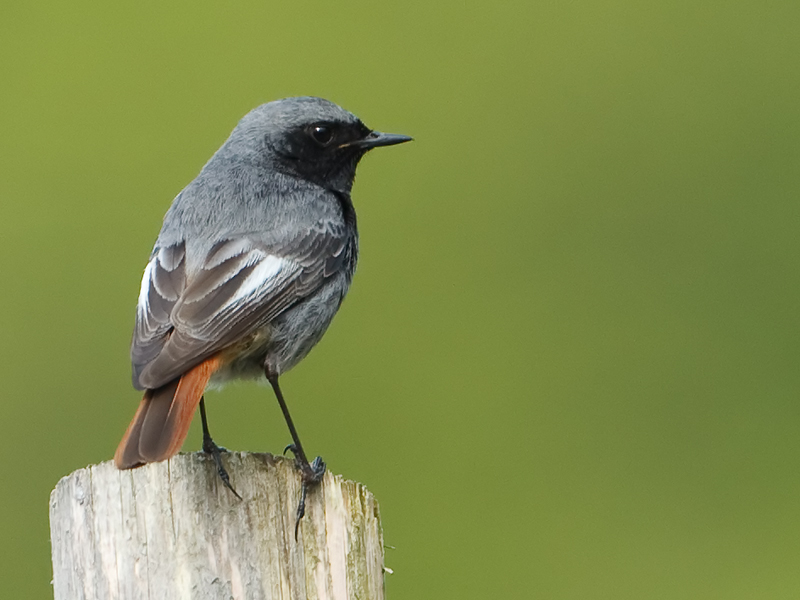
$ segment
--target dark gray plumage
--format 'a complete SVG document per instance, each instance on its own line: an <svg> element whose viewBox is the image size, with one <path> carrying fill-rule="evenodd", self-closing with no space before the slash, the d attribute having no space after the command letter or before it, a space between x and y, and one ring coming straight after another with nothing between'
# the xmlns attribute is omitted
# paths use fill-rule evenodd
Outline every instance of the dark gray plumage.
<svg viewBox="0 0 800 600"><path fill-rule="evenodd" d="M146 394L114 457L118 468L130 468L173 456L181 447L198 402L203 420L204 449L213 454L225 485L230 485L207 426L202 394L206 386L235 378L267 377L274 388L290 430L305 487L318 481L325 470L321 458L309 465L278 386L278 377L298 363L322 337L349 288L359 252L356 216L350 196L358 161L371 148L409 141L409 137L371 131L355 116L323 98L301 97L266 103L247 114L197 176L172 202L143 276L131 350L134 386ZM302 516L303 500L297 514Z"/></svg>
<svg viewBox="0 0 800 600"><path fill-rule="evenodd" d="M346 294L356 266L358 241L355 212L350 197L357 163L371 145L350 145L328 154L306 131L314 124L339 127L339 137L334 143L339 146L368 138L370 132L357 117L325 99L308 97L285 99L260 106L245 116L198 176L176 198L166 216L143 281L132 346L133 382L137 389L159 388L206 358L233 345L244 352L213 376L214 383L232 377L262 377L265 359L276 374L284 373L301 360L322 336Z"/></svg>

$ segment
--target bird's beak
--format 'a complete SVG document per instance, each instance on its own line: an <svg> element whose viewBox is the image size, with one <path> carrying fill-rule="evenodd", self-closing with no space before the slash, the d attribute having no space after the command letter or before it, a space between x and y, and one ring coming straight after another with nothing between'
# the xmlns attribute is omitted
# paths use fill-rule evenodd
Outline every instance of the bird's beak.
<svg viewBox="0 0 800 600"><path fill-rule="evenodd" d="M365 138L343 145L360 148L366 150L381 146L388 146L407 142L413 140L413 138L405 135L398 134L384 133L376 131L371 131Z"/></svg>

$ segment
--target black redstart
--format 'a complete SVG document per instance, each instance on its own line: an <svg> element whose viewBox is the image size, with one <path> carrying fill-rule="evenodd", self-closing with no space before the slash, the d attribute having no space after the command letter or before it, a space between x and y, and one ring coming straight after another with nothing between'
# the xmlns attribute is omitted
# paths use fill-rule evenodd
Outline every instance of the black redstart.
<svg viewBox="0 0 800 600"><path fill-rule="evenodd" d="M115 463L122 470L173 457L181 448L199 403L203 425L203 449L212 455L224 483L233 493L216 444L209 434L203 397L207 385L266 376L277 397L292 437L291 448L302 475L303 489L297 517L302 518L307 487L320 481L326 466L320 457L309 464L278 384L279 377L303 359L328 328L352 281L358 254L356 216L350 195L358 162L369 149L410 141L410 137L372 131L352 114L325 99L299 96L263 104L246 115L193 181L177 195L167 213L142 279L131 351L134 387L145 394L116 452Z"/></svg>

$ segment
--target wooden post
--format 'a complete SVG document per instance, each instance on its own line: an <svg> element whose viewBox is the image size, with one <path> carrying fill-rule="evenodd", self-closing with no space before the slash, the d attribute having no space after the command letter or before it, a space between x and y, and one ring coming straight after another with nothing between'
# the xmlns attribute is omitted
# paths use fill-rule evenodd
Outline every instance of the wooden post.
<svg viewBox="0 0 800 600"><path fill-rule="evenodd" d="M234 487L244 500L240 501L221 485L212 460L202 453L193 453L128 471L118 471L111 462L81 469L62 479L50 495L51 536L55 600L169 600L178 598L195 600L324 599L382 600L384 596L383 542L377 500L361 485L327 473L321 486L311 491L297 541L294 537L295 512L300 493L299 477L291 460L266 454L226 453L222 456Z"/></svg>

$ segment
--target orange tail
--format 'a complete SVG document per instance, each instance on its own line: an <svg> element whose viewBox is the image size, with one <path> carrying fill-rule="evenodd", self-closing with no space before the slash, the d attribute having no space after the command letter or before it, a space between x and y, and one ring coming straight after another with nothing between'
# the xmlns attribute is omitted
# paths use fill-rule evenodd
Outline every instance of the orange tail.
<svg viewBox="0 0 800 600"><path fill-rule="evenodd" d="M131 469L147 463L165 460L175 455L180 449L187 435L193 416L211 376L219 367L221 361L216 357L212 357L194 368L179 378L159 388L146 391L136 413L116 451L114 458L116 466L120 469Z"/></svg>

